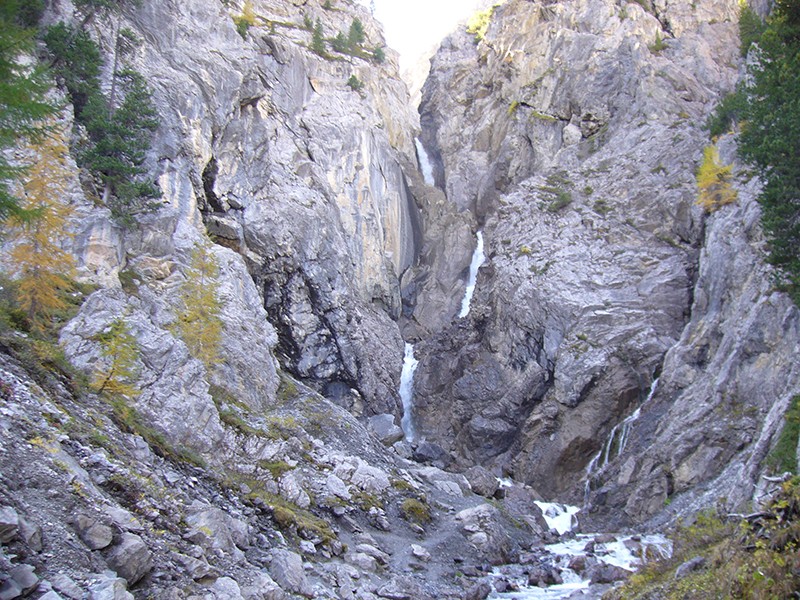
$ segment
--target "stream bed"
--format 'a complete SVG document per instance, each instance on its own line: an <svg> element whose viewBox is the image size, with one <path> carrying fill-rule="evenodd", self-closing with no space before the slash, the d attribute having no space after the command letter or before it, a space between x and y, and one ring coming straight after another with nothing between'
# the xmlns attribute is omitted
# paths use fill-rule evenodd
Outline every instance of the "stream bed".
<svg viewBox="0 0 800 600"><path fill-rule="evenodd" d="M650 535L593 533L572 533L572 528L577 524L576 515L580 510L576 507L554 503L536 502L543 512L547 524L561 535L560 541L535 548L521 555L519 563L495 568L492 573L495 592L488 597L494 599L535 600L553 600L569 598L600 598L606 590L648 560L670 556L673 544L663 535L655 534Z"/></svg>

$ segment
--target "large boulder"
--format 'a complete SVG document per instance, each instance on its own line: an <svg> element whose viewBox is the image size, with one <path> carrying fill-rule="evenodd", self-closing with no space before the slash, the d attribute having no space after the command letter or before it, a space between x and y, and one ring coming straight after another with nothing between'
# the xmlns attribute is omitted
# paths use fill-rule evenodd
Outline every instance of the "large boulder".
<svg viewBox="0 0 800 600"><path fill-rule="evenodd" d="M305 573L301 556L288 550L279 549L273 551L269 568L270 573L275 582L284 590L291 593L301 595L309 598L313 597L314 593Z"/></svg>
<svg viewBox="0 0 800 600"><path fill-rule="evenodd" d="M483 504L463 510L456 514L455 519L460 525L460 531L485 560L494 565L498 565L507 562L511 554L512 546L511 540L503 526L500 513L495 507L488 504Z"/></svg>
<svg viewBox="0 0 800 600"><path fill-rule="evenodd" d="M123 533L120 540L111 549L107 557L107 562L118 575L126 580L129 585L133 585L149 573L153 566L153 559L152 554L143 540L138 535L130 533Z"/></svg>

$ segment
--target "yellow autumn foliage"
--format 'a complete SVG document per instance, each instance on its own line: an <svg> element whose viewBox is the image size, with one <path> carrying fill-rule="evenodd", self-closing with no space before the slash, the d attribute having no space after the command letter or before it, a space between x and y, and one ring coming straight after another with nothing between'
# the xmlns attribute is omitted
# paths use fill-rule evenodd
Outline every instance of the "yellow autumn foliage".
<svg viewBox="0 0 800 600"><path fill-rule="evenodd" d="M222 336L221 304L217 296L218 284L219 266L207 242L197 246L192 253L190 265L186 272L186 279L181 289L181 298L184 309L179 313L176 325L177 333L186 344L191 355L204 363L207 367L211 367L217 359Z"/></svg>
<svg viewBox="0 0 800 600"><path fill-rule="evenodd" d="M13 215L5 223L7 239L13 244L7 258L8 266L18 282L18 301L21 309L25 311L34 330L42 331L48 326L54 314L68 307L63 293L71 287L71 278L75 266L73 257L60 246L71 235L65 231L70 208L62 201L69 173L66 163L68 153L63 131L55 131L30 150L37 158L22 180L20 197L23 216Z"/></svg>
<svg viewBox="0 0 800 600"><path fill-rule="evenodd" d="M712 145L705 147L703 160L697 174L697 182L699 193L696 203L704 208L708 212L712 212L722 206L735 202L737 198L737 193L732 184L733 178L732 165L721 165L717 148Z"/></svg>
<svg viewBox="0 0 800 600"><path fill-rule="evenodd" d="M111 322L109 326L102 332L96 335L92 339L100 343L102 360L96 368L92 381L92 387L98 394L104 393L114 396L124 396L130 398L137 396L140 392L134 381L136 377L137 362L139 358L139 348L136 340L124 320L118 318Z"/></svg>

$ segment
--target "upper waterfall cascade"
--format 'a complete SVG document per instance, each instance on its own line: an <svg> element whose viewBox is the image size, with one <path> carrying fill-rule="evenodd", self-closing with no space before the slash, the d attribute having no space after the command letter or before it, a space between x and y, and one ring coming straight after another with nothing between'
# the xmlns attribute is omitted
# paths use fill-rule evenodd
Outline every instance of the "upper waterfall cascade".
<svg viewBox="0 0 800 600"><path fill-rule="evenodd" d="M401 421L401 425L405 439L408 443L414 441L415 433L412 420L413 402L413 379L418 363L414 356L413 344L405 343L404 360L401 375L399 394L401 398L403 409L403 415Z"/></svg>
<svg viewBox="0 0 800 600"><path fill-rule="evenodd" d="M478 270L485 262L484 243L482 232L478 230L477 235L477 244L471 261L468 281L458 318L464 318L469 314L471 301L473 296L477 280Z"/></svg>
<svg viewBox="0 0 800 600"><path fill-rule="evenodd" d="M417 152L420 169L424 180L427 185L432 186L436 185L433 173L433 167L428 154L425 148L419 138L415 138L415 145Z"/></svg>

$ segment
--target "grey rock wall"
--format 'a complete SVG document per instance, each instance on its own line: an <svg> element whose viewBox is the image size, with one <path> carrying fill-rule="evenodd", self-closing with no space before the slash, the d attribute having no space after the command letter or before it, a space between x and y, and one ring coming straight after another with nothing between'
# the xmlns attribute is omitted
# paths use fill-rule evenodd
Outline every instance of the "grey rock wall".
<svg viewBox="0 0 800 600"><path fill-rule="evenodd" d="M177 380L163 390L155 380L154 396L174 398L174 408L187 404L213 411L204 384L216 384L258 411L274 401L278 363L357 413L398 412L396 392L403 347L396 321L401 313L400 277L414 264L422 248L420 215L402 170L416 168L412 137L418 121L397 74L397 56L387 48L385 63L344 55L321 57L310 51L311 32L304 27L304 16L322 22L326 38L347 30L355 16L365 24L368 49L385 45L380 30L364 8L343 1L333 10L324 10L321 2L251 1L257 18L244 40L236 31L232 19L243 11L243 3L193 0L127 4L119 13L100 12L87 22L88 31L100 44L110 65L115 31L127 26L143 43L126 59L144 75L152 89L161 124L147 162L162 191L162 206L131 231L121 231L77 191L76 249L83 279L118 291L101 291L98 304L109 302L156 328L147 335L180 345L168 329L173 319L178 287L193 247L207 234L222 247L214 252L221 264L220 293L224 306L223 358L206 374L184 354L153 378ZM67 333L70 356L84 366L97 354L85 336L108 325L89 303ZM58 0L45 20L80 22L85 16L66 0ZM162 360L165 352L140 339L145 367ZM125 298L119 288L118 273L137 281L137 298ZM175 374L189 369L199 385L181 387ZM358 93L345 84L355 74L365 85ZM144 396L137 401L147 413L150 400ZM166 407L151 404L153 414Z"/></svg>
<svg viewBox="0 0 800 600"><path fill-rule="evenodd" d="M416 400L419 434L446 447L459 467L479 462L529 483L546 496L582 501L586 466L604 444L611 429L645 400L654 377L662 376L654 406L662 406L663 421L642 419L631 454L653 452L652 461L628 463L621 480L592 500L606 519L625 502L627 523L644 521L664 507L664 498L714 479L735 457L759 448L748 463L749 489L775 427L773 414L761 425L768 401L749 398L740 373L762 374L780 407L788 403L793 341L781 349L766 331L787 330L788 299L779 295L766 304L760 283L720 280L713 288L739 307L714 316L718 336L741 339L743 332L729 328L743 318L762 333L757 350L725 354L726 360L693 368L690 383L675 357L695 353L707 331L708 277L731 277L730 259L741 276L763 269L763 251L729 254L714 247L736 228L757 229L751 193L743 196L737 215L714 235L720 215L707 220L696 205L694 175L708 137L702 127L715 102L734 85L738 74L736 4L731 2L653 4L648 11L638 4L591 1L548 3L511 1L497 8L483 41L459 31L444 42L435 57L420 109L423 139L438 163L437 182L457 208L470 211L484 228L488 260L480 273L472 311L467 320L456 320L417 346ZM681 403L704 407L724 380L727 402L739 403L746 416L713 421L713 401L702 416ZM772 366L754 366L743 354L762 351L783 357ZM763 305L775 302L785 307L766 318ZM684 383L667 393L677 377ZM673 444L685 439L683 451Z"/></svg>

